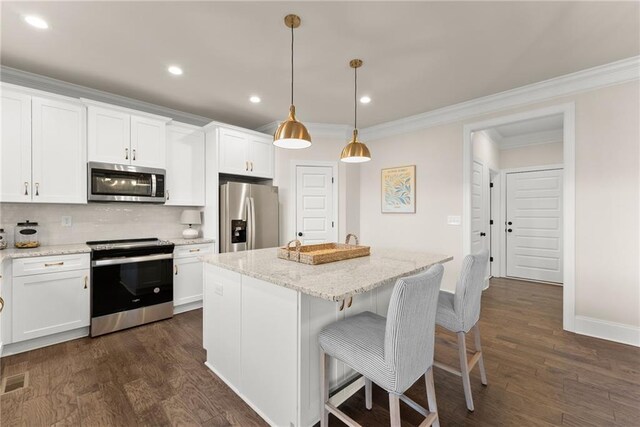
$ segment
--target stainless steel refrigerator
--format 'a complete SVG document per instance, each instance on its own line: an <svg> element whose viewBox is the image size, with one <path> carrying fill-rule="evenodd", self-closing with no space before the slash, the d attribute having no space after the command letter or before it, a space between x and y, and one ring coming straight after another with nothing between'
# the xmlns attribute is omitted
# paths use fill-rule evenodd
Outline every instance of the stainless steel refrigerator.
<svg viewBox="0 0 640 427"><path fill-rule="evenodd" d="M279 245L279 213L278 188L272 186L233 182L229 182L220 186L220 253L275 247Z"/></svg>

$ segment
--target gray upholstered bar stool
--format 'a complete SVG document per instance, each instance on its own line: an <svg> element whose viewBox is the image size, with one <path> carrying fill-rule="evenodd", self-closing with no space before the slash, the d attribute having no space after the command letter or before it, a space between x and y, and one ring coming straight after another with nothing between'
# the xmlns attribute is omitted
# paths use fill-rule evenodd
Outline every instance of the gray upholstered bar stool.
<svg viewBox="0 0 640 427"><path fill-rule="evenodd" d="M391 426L401 426L399 399L404 401L426 417L421 426L439 425L432 371L435 333L435 320L439 290L444 268L440 265L434 265L425 272L397 280L392 294L386 318L370 312L365 312L329 325L320 332L319 341L321 352L321 427L327 427L329 411L349 426L360 426L356 422L341 411L329 401L329 356L338 359L365 377L366 408L372 409L372 381L389 392ZM404 395L405 391L425 373L429 411Z"/></svg>
<svg viewBox="0 0 640 427"><path fill-rule="evenodd" d="M436 320L436 324L450 331L457 333L460 365L460 370L438 362L433 362L435 366L462 377L465 397L468 410L473 412L474 408L469 373L477 363L480 370L482 384L487 386L487 381L483 358L478 322L480 314L481 300L488 260L489 252L485 250L477 254L466 256L463 262L461 273L456 286L455 294L440 290ZM473 328L475 343L475 352L470 359L467 359L466 334Z"/></svg>

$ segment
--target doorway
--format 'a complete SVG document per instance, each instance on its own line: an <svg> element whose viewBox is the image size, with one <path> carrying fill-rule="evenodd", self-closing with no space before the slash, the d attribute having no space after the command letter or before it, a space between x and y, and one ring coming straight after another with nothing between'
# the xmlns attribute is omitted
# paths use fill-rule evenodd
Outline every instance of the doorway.
<svg viewBox="0 0 640 427"><path fill-rule="evenodd" d="M313 244L337 241L338 235L337 212L337 200L336 173L337 165L331 164L307 163L294 164L295 176L295 212L293 217L295 221L296 238L304 244Z"/></svg>
<svg viewBox="0 0 640 427"><path fill-rule="evenodd" d="M574 103L569 103L464 125L463 166L463 250L466 255L481 246L478 242L479 237L485 238L493 260L488 270L493 277L514 277L563 285L563 329L574 331L575 315L575 292L574 288L575 266L575 134ZM488 142L485 147L495 146L488 156L477 156L475 140L483 138ZM479 182L485 185L487 195L483 213L476 210L476 200L484 192L477 187ZM545 161L538 155L542 152L554 152L560 156L559 160ZM475 223L481 220L485 217L484 230ZM480 173L480 163L485 172Z"/></svg>

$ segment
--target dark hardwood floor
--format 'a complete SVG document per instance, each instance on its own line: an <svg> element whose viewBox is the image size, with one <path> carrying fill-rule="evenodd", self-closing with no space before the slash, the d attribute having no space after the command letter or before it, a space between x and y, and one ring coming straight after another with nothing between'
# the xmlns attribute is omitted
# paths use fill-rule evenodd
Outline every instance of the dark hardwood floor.
<svg viewBox="0 0 640 427"><path fill-rule="evenodd" d="M2 377L29 371L29 387L0 396L0 425L162 426L166 425L247 426L265 425L261 418L203 365L205 355L201 346L202 314L200 310L175 316L169 320L93 339L85 338L5 358L1 362ZM551 425L589 426L640 426L640 349L563 332L561 327L562 293L560 287L495 278L483 297L481 328L489 386L482 387L477 369L471 375L476 411L470 414L466 409L460 377L435 369L436 394L442 425L526 426ZM344 411L365 426L389 425L387 394L375 387L373 411L365 410L363 389L342 405ZM455 336L442 330L437 330L436 359L453 365L457 364ZM406 394L426 407L425 384L420 380ZM418 425L422 417L401 403L403 425ZM340 422L331 416L331 426L341 426Z"/></svg>

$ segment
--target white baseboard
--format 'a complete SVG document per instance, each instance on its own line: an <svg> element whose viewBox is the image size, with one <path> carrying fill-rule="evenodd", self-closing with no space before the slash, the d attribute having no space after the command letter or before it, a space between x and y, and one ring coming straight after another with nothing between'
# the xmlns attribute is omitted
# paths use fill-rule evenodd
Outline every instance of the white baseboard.
<svg viewBox="0 0 640 427"><path fill-rule="evenodd" d="M580 334L603 339L630 345L640 347L640 327L597 319L584 316L575 315L574 332Z"/></svg>
<svg viewBox="0 0 640 427"><path fill-rule="evenodd" d="M2 357L4 357L56 344L89 336L89 327L84 327L73 330L62 332L46 336L4 345L2 352Z"/></svg>
<svg viewBox="0 0 640 427"><path fill-rule="evenodd" d="M174 315L201 308L203 307L203 303L202 299L200 300L184 304L177 306L174 307Z"/></svg>

